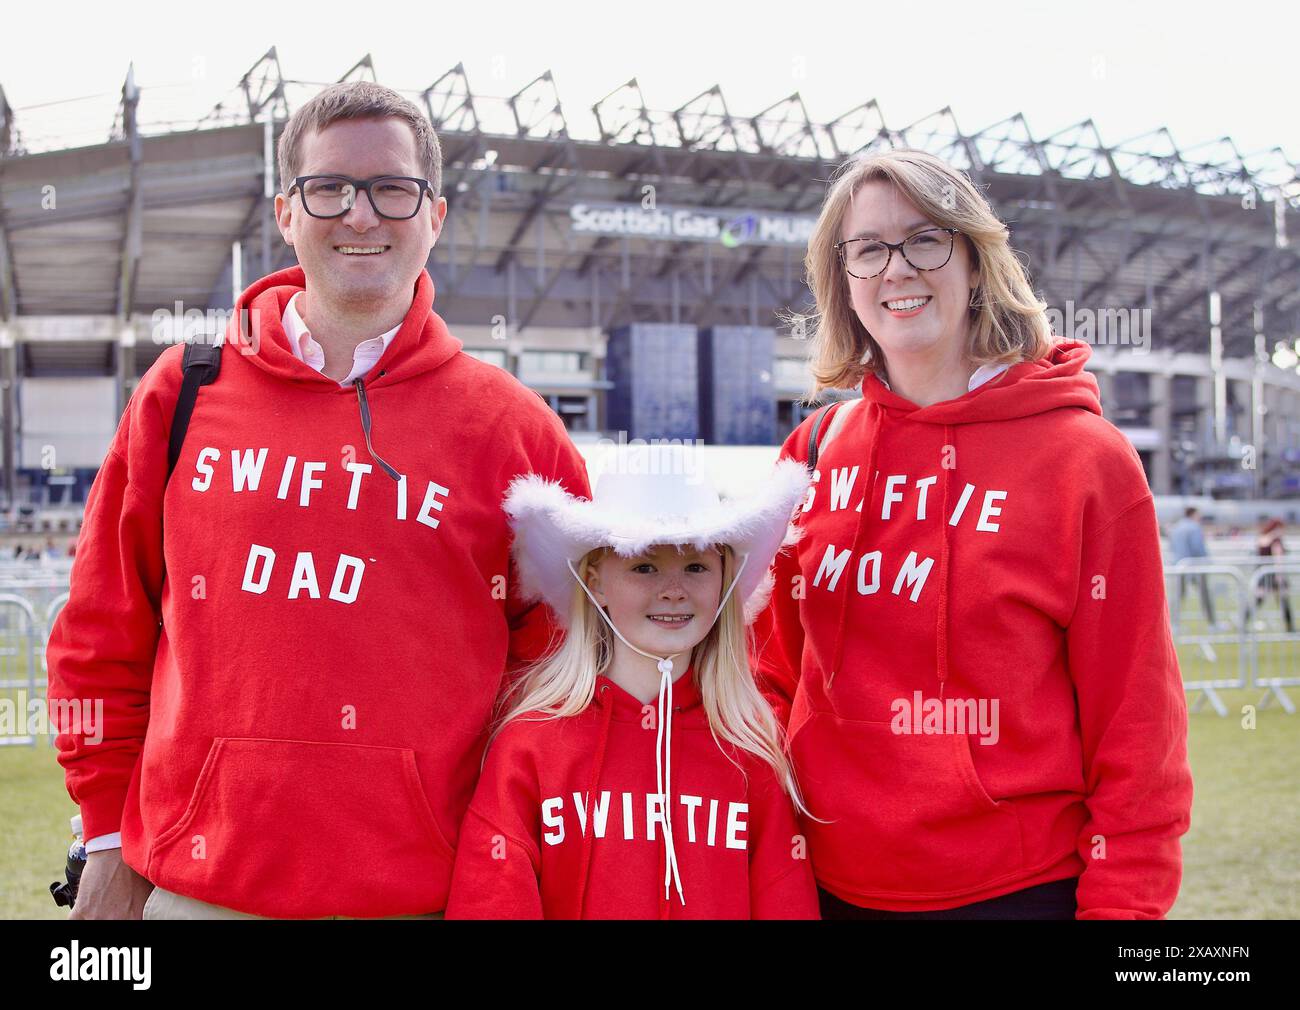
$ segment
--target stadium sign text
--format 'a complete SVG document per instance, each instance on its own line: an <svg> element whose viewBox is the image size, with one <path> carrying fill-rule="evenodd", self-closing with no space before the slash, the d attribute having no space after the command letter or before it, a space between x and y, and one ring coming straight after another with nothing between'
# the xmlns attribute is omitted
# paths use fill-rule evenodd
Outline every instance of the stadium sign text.
<svg viewBox="0 0 1300 1010"><path fill-rule="evenodd" d="M806 245L816 218L775 212L736 211L729 209L723 212L697 208L667 207L646 208L638 204L603 203L579 203L570 208L571 230L578 233L699 242L719 242L729 248L745 245Z"/></svg>

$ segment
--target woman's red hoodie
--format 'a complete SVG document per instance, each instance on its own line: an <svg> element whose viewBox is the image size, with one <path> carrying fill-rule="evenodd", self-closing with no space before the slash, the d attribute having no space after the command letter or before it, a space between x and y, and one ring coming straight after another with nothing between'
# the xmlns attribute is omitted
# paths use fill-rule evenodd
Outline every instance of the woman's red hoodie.
<svg viewBox="0 0 1300 1010"><path fill-rule="evenodd" d="M758 627L760 677L788 722L793 759L809 809L830 824L806 823L818 884L845 900L866 907L900 911L950 908L1079 874L1079 918L1153 918L1165 915L1176 897L1181 873L1180 836L1188 827L1193 787L1186 755L1186 706L1169 627L1153 501L1139 459L1123 434L1102 418L1096 382L1082 370L1091 350L1084 343L1063 342L1039 362L1023 363L958 399L917 408L872 376L844 426L820 454L809 501L795 517L799 542L775 560L773 598ZM806 460L810 421L787 439L781 456Z"/></svg>
<svg viewBox="0 0 1300 1010"><path fill-rule="evenodd" d="M656 772L656 704L645 704L607 678L599 676L592 705L575 717L526 716L511 721L493 742L461 832L446 917L473 919L727 919L818 918L816 889L791 802L766 763L731 747L725 755L710 728L692 669L675 682L670 736L672 833L682 891L665 894L666 848Z"/></svg>

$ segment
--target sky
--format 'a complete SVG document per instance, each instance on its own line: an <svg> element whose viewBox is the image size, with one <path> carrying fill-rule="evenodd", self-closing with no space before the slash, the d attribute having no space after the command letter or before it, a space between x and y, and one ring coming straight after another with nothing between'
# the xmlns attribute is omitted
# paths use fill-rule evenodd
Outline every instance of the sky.
<svg viewBox="0 0 1300 1010"><path fill-rule="evenodd" d="M1106 144L1116 144L1165 126L1182 150L1229 134L1244 154L1280 146L1293 162L1300 161L1300 118L1295 115L1295 40L1300 17L1294 5L1264 2L1234 8L1221 2L951 3L824 2L713 4L658 0L654 4L494 2L474 6L394 2L342 5L326 0L280 4L231 0L209 5L142 3L42 5L16 0L0 16L0 83L23 135L44 147L102 142L112 121L129 64L134 64L144 122L194 120L231 93L245 71L275 44L286 79L333 82L369 51L382 84L420 91L457 63L463 63L475 93L505 97L551 69L575 135L591 131L590 105L635 75L651 108L672 109L718 83L733 114L751 115L798 90L814 120L827 121L874 97L894 128L949 106L968 133L1021 111L1039 138L1092 117Z"/></svg>

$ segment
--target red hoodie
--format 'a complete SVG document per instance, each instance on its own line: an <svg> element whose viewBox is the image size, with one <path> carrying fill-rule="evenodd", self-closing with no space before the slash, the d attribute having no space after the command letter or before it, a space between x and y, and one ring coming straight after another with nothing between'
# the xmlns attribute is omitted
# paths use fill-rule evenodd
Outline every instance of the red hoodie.
<svg viewBox="0 0 1300 1010"><path fill-rule="evenodd" d="M581 715L565 718L526 717L512 720L494 741L462 829L447 918L646 919L818 919L817 897L804 841L799 834L791 801L766 763L732 747L725 753L712 734L692 669L675 681L670 733L672 834L684 904L674 888L665 898L665 844L656 766L656 704L645 704L607 678L599 676L593 702Z"/></svg>
<svg viewBox="0 0 1300 1010"><path fill-rule="evenodd" d="M758 627L760 677L788 718L792 755L809 810L832 824L806 823L818 884L842 899L861 906L896 911L947 909L1081 873L1077 896L1079 918L1163 917L1176 898L1181 872L1179 836L1187 830L1193 789L1186 754L1186 706L1169 627L1153 501L1138 457L1124 436L1101 416L1096 381L1083 371L1088 345L1063 341L1045 359L1020 365L955 400L918 408L872 377L842 428L820 454L810 500L795 517L803 539L776 558L772 601ZM788 438L781 455L806 461L810 421Z"/></svg>
<svg viewBox="0 0 1300 1010"><path fill-rule="evenodd" d="M50 698L104 698L103 743L66 733L57 739L70 793L81 809L87 838L121 830L125 862L158 886L217 905L272 917L380 916L434 912L446 903L458 827L478 773L485 733L511 651L519 662L539 655L552 629L544 607L526 608L508 596L510 531L500 502L511 478L526 471L546 474L577 496L590 494L583 461L546 405L505 371L468 357L433 308L433 281L422 271L403 325L364 382L374 455L367 448L357 388L343 386L294 358L280 323L284 305L305 283L300 267L263 278L242 295L237 306L250 308L257 340L238 342L232 321L217 382L201 389L175 473L166 484L168 429L181 383L180 347L168 349L137 387L90 492L67 604L53 628L48 650ZM376 454L402 476L401 484L380 466Z"/></svg>

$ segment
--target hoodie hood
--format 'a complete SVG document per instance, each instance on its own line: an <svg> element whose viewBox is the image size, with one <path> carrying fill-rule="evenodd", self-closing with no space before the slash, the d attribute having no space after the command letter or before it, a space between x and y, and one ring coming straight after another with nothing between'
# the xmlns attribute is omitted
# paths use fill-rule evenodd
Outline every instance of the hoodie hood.
<svg viewBox="0 0 1300 1010"><path fill-rule="evenodd" d="M1020 418L1063 407L1080 407L1100 416L1102 412L1098 385L1094 377L1083 370L1091 355L1090 345L1080 341L1061 341L1045 356L1035 361L1019 363L1000 376L955 399L920 407L889 389L877 376L871 374L863 384L863 398L887 411L907 416L911 420L924 423L955 425Z"/></svg>
<svg viewBox="0 0 1300 1010"><path fill-rule="evenodd" d="M350 392L347 388L298 360L292 351L281 319L292 296L306 290L305 271L298 265L263 277L244 291L236 302L236 311L226 331L226 341L233 344L259 368L281 380L316 387L322 392ZM422 269L414 284L412 302L398 332L365 380L367 388L374 389L395 384L438 367L453 357L463 346L461 341L451 335L444 320L432 310L435 290L428 271Z"/></svg>

